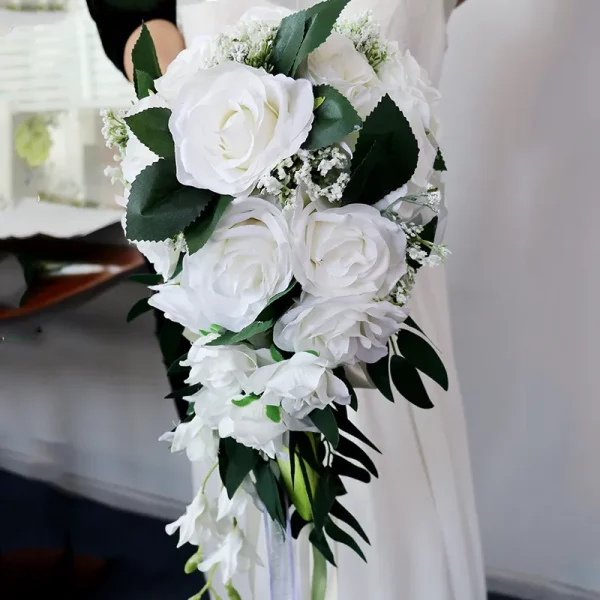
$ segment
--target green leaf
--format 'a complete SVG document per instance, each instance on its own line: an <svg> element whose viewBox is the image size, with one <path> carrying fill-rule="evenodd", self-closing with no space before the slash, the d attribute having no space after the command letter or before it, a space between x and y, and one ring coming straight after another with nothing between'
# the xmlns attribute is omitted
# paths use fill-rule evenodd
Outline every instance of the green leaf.
<svg viewBox="0 0 600 600"><path fill-rule="evenodd" d="M314 93L324 99L320 105L315 111L315 120L305 145L306 149L317 150L329 146L341 140L361 127L363 122L350 102L339 92L333 87L326 85L320 85L315 88Z"/></svg>
<svg viewBox="0 0 600 600"><path fill-rule="evenodd" d="M173 361L170 365L167 370L167 375L172 376L170 375L175 375L186 371L186 367L181 366L181 362L187 359L189 353L186 353Z"/></svg>
<svg viewBox="0 0 600 600"><path fill-rule="evenodd" d="M238 333L234 332L227 332L211 342L208 343L207 346L234 345L245 341L259 334L269 331L274 326L274 321L271 320L267 321L256 321Z"/></svg>
<svg viewBox="0 0 600 600"><path fill-rule="evenodd" d="M327 470L324 475L320 478L315 495L313 514L314 525L317 530L321 530L324 526L327 518L336 499L345 488L340 489L338 483L338 478L331 471Z"/></svg>
<svg viewBox="0 0 600 600"><path fill-rule="evenodd" d="M142 99L151 95L151 93L155 93L155 90L153 78L147 73L143 71L139 70L135 70L134 79L134 88L136 95L138 99Z"/></svg>
<svg viewBox="0 0 600 600"><path fill-rule="evenodd" d="M159 338L159 342L162 354L167 364L172 363L176 358L181 350L181 346L184 327L169 320L165 320L160 329Z"/></svg>
<svg viewBox="0 0 600 600"><path fill-rule="evenodd" d="M135 303L128 313L126 318L126 322L129 323L133 321L140 316L153 309L148 303L148 298L142 298Z"/></svg>
<svg viewBox="0 0 600 600"><path fill-rule="evenodd" d="M143 71L153 80L159 78L162 74L157 56L155 45L151 35L145 23L142 26L140 35L132 51L132 61L135 70Z"/></svg>
<svg viewBox="0 0 600 600"><path fill-rule="evenodd" d="M235 400L232 400L232 403L236 406L242 408L248 406L254 402L260 399L260 396L258 396L254 394L250 394L248 395L243 398Z"/></svg>
<svg viewBox="0 0 600 600"><path fill-rule="evenodd" d="M288 287L283 291L277 294L270 299L267 305L267 307L268 307L289 294L296 288L297 284L298 283L294 280L293 280Z"/></svg>
<svg viewBox="0 0 600 600"><path fill-rule="evenodd" d="M284 508L282 504L280 492L277 480L268 462L260 460L254 468L254 474L256 478L256 490L269 515L284 528L286 527L286 520Z"/></svg>
<svg viewBox="0 0 600 600"><path fill-rule="evenodd" d="M151 286L158 285L164 282L164 281L161 275L149 273L140 273L129 276L129 280L132 282L139 283L147 286Z"/></svg>
<svg viewBox="0 0 600 600"><path fill-rule="evenodd" d="M298 433L296 437L296 447L297 453L302 460L307 462L305 463L317 473L321 474L323 470L323 465L318 461L314 447L310 436L313 434L302 433Z"/></svg>
<svg viewBox="0 0 600 600"><path fill-rule="evenodd" d="M366 543L370 545L370 540L358 521L347 509L336 500L330 512L331 516L335 517L345 523L357 532Z"/></svg>
<svg viewBox="0 0 600 600"><path fill-rule="evenodd" d="M306 20L305 27L305 34L293 64L291 75L295 73L304 59L313 51L323 44L330 35L336 22L349 0L328 0L315 5L304 12Z"/></svg>
<svg viewBox="0 0 600 600"><path fill-rule="evenodd" d="M203 388L203 384L194 384L178 390L175 390L166 396L165 399L175 399L193 396Z"/></svg>
<svg viewBox="0 0 600 600"><path fill-rule="evenodd" d="M405 321L404 322L405 325L420 332L424 335L426 335L422 329L411 317L407 317Z"/></svg>
<svg viewBox="0 0 600 600"><path fill-rule="evenodd" d="M302 530L309 522L305 521L297 510L295 510L291 518L291 525L292 537L297 540Z"/></svg>
<svg viewBox="0 0 600 600"><path fill-rule="evenodd" d="M389 356L386 355L376 363L372 364L367 364L366 367L369 376L378 389L389 401L394 402L394 398L390 382L389 363Z"/></svg>
<svg viewBox="0 0 600 600"><path fill-rule="evenodd" d="M378 478L378 471L374 463L365 451L352 441L345 437L341 437L338 447L336 448L336 452L343 456L357 461L369 471L374 477Z"/></svg>
<svg viewBox="0 0 600 600"><path fill-rule="evenodd" d="M338 445L340 440L338 426L336 422L335 414L330 406L328 406L323 409L318 409L311 412L309 418L335 449Z"/></svg>
<svg viewBox="0 0 600 600"><path fill-rule="evenodd" d="M228 463L224 482L229 498L231 499L248 474L253 470L261 459L259 453L255 450L238 443L230 438L223 440L225 449L228 459Z"/></svg>
<svg viewBox="0 0 600 600"><path fill-rule="evenodd" d="M404 358L420 371L428 376L447 392L449 388L449 380L447 371L441 359L434 348L422 337L408 330L401 330L397 336L397 345L400 352Z"/></svg>
<svg viewBox="0 0 600 600"><path fill-rule="evenodd" d="M285 17L281 22L274 42L270 60L273 66L275 74L280 73L284 75L290 75L303 40L305 32L306 16L305 11L297 12Z"/></svg>
<svg viewBox="0 0 600 600"><path fill-rule="evenodd" d="M436 216L430 221L425 226L419 237L424 240L430 242L434 243L438 222L438 217ZM431 250L427 248L423 248L429 251Z"/></svg>
<svg viewBox="0 0 600 600"><path fill-rule="evenodd" d="M339 418L339 416L337 420L339 429L350 435L354 437L374 450L380 454L382 454L375 444L368 439L348 418Z"/></svg>
<svg viewBox="0 0 600 600"><path fill-rule="evenodd" d="M169 119L171 115L171 111L167 108L150 108L140 112L129 116L124 119L131 130L138 140L154 153L163 158L173 158L175 155L173 138L169 129Z"/></svg>
<svg viewBox="0 0 600 600"><path fill-rule="evenodd" d="M345 191L344 200L345 204L358 202L373 204L391 192L400 188L410 180L416 170L419 154L417 141L406 118L390 97L386 95L375 109L367 118L362 128L352 162L352 177Z"/></svg>
<svg viewBox="0 0 600 600"><path fill-rule="evenodd" d="M366 562L366 558L360 547L352 537L338 526L329 518L325 526L325 530L327 534L333 540L349 547L353 550Z"/></svg>
<svg viewBox="0 0 600 600"><path fill-rule="evenodd" d="M270 348L270 354L272 358L275 362L281 362L285 360L282 354L281 353L273 343Z"/></svg>
<svg viewBox="0 0 600 600"><path fill-rule="evenodd" d="M269 419L275 423L281 423L281 408L277 406L270 405L266 407L266 414Z"/></svg>
<svg viewBox="0 0 600 600"><path fill-rule="evenodd" d="M189 254L193 254L205 246L217 227L220 220L231 202L234 198L227 196L221 196L214 204L214 209L211 204L212 210L208 210L185 230L185 238L188 245Z"/></svg>
<svg viewBox="0 0 600 600"><path fill-rule="evenodd" d="M327 541L323 532L313 528L309 536L309 540L312 544L323 556L327 561L335 567L336 565L333 553Z"/></svg>
<svg viewBox="0 0 600 600"><path fill-rule="evenodd" d="M405 358L398 356L392 356L391 363L391 375L394 385L400 394L408 401L419 408L426 409L430 409L434 407L428 395L417 369Z"/></svg>
<svg viewBox="0 0 600 600"><path fill-rule="evenodd" d="M127 237L132 240L141 241L161 241L175 237L200 215L214 197L211 192L181 185L176 177L174 160L162 159L145 168L132 184L127 210Z"/></svg>
<svg viewBox="0 0 600 600"><path fill-rule="evenodd" d="M438 149L437 155L434 164L434 170L438 171L439 172L443 172L447 171L447 168L441 149Z"/></svg>
<svg viewBox="0 0 600 600"><path fill-rule="evenodd" d="M371 480L371 476L369 472L361 467L355 465L337 454L332 461L332 468L340 477L349 477L368 484Z"/></svg>

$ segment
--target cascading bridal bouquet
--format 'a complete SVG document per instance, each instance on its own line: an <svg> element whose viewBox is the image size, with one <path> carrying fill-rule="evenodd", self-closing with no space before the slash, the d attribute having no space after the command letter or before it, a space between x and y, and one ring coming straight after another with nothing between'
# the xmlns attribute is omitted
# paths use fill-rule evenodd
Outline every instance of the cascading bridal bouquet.
<svg viewBox="0 0 600 600"><path fill-rule="evenodd" d="M351 20L340 16L348 0L328 0L305 11L271 19L265 11L251 11L220 35L200 37L161 74L149 31L145 27L133 51L137 102L124 116L106 112L104 133L109 145L118 147L121 173L111 173L125 184L125 234L155 266L161 283L151 286L152 296L132 309L131 318L150 306L163 312L190 342L190 349L169 370L186 369L188 388L174 392L189 403L188 417L164 437L175 451L185 451L190 460L206 465L206 480L183 516L167 529L198 548L185 570L207 572L207 585L195 598L214 589L217 574L232 599L239 598L231 579L260 560L244 532L243 517L251 502L264 511L274 543L288 544L305 529L314 548L313 599L324 597L327 562L335 564L332 542L345 544L365 558L354 534L368 543L367 533L339 500L346 492L343 479L350 477L368 483L378 470L362 445L378 449L353 423L348 410L358 411L359 400L352 384L358 372L392 402L395 391L419 407L431 408L421 373L447 389L449 379L437 353L408 313L407 305L418 269L441 264L448 250L435 238L442 206L439 179L445 167L435 139L437 92L410 53L385 40L368 13ZM220 494L210 494L209 480L220 477ZM285 590L272 594L280 600L293 596Z"/></svg>

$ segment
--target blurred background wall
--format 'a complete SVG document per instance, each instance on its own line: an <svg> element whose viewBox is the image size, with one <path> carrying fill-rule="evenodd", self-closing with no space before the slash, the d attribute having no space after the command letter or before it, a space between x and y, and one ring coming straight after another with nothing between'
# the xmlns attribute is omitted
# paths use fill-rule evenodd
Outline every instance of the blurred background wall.
<svg viewBox="0 0 600 600"><path fill-rule="evenodd" d="M599 113L600 3L595 0L468 0L451 19L449 51L443 80L445 145L449 166L448 193L452 220L447 238L454 254L448 264L454 335L470 437L487 564L496 573L523 574L525 579L553 580L600 592L600 412L598 388L600 259L598 223L600 218Z"/></svg>

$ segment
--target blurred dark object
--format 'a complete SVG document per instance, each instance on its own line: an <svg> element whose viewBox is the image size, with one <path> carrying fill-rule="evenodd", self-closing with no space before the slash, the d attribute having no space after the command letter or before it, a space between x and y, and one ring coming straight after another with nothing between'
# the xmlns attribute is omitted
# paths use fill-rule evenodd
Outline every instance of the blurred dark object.
<svg viewBox="0 0 600 600"><path fill-rule="evenodd" d="M11 253L18 257L24 269L24 274L28 284L26 293L19 307L0 307L0 321L9 322L29 320L56 310L61 310L80 304L115 285L131 274L145 269L144 259L137 249L130 246L87 243L81 240L61 240L40 236L21 240L3 240L0 244L0 253Z"/></svg>

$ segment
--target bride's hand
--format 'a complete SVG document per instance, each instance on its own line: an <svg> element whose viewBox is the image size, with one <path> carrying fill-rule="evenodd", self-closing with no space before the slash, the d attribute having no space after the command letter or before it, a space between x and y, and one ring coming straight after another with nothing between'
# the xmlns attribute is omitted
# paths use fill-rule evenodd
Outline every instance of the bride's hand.
<svg viewBox="0 0 600 600"><path fill-rule="evenodd" d="M153 20L146 23L154 41L161 70L163 74L170 63L185 47L184 39L177 27L170 22L165 20ZM138 27L129 38L126 44L124 52L124 63L126 75L131 82L133 79L133 66L131 56L133 48L141 32L141 27Z"/></svg>

